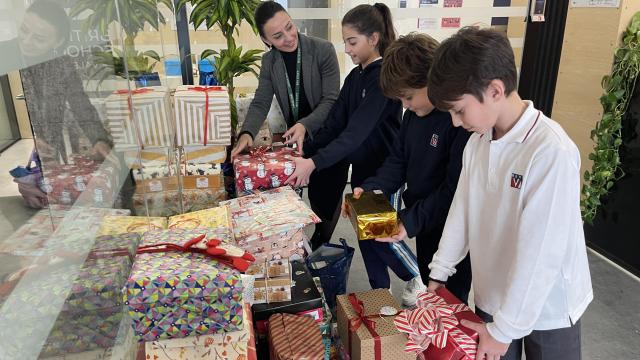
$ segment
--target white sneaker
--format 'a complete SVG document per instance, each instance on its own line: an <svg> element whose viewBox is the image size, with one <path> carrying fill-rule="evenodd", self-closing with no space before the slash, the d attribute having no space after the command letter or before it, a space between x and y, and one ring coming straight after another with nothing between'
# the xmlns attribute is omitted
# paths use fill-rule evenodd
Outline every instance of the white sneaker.
<svg viewBox="0 0 640 360"><path fill-rule="evenodd" d="M422 281L421 276L419 275L412 279L407 282L404 290L402 296L402 302L403 306L408 307L415 306L417 299L417 293L420 291L425 291L426 287Z"/></svg>

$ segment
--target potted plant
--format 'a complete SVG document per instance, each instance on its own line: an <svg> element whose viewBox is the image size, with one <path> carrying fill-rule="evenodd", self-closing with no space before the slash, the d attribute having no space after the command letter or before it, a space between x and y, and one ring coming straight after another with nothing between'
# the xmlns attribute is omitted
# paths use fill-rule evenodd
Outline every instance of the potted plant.
<svg viewBox="0 0 640 360"><path fill-rule="evenodd" d="M157 4L163 4L173 11L173 5L171 0L118 0L114 1L96 0L79 0L71 10L70 16L74 17L86 11L93 11L87 17L83 24L83 31L95 28L102 34L106 34L110 25L115 22L120 25L125 34L124 45L124 50L114 48L110 51L93 51L93 58L94 66L89 72L90 77L101 81L113 74L125 78L129 77L133 78L138 86L159 84L159 75L152 70L160 60L158 53L152 50L140 52L135 49L135 38L139 32L143 30L146 23L158 31L160 24L166 23L166 19L157 9Z"/></svg>
<svg viewBox="0 0 640 360"><path fill-rule="evenodd" d="M175 8L180 9L189 2L193 7L189 21L197 28L204 24L208 30L215 26L219 28L226 40L227 48L217 51L209 49L202 52L201 58L205 59L214 56L216 68L215 74L219 83L227 87L231 113L231 124L234 134L238 122L236 101L234 95L234 78L248 72L252 73L257 77L259 54L263 50L255 49L243 51L242 46L237 47L233 33L238 31L237 27L244 21L251 25L253 32L258 33L255 22L254 13L256 7L260 4L260 0L180 0Z"/></svg>

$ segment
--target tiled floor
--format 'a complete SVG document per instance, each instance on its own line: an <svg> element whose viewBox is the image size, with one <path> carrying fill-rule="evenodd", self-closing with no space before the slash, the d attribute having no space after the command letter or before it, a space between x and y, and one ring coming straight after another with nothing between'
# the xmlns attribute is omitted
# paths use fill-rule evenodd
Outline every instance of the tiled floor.
<svg viewBox="0 0 640 360"><path fill-rule="evenodd" d="M628 274L593 252L590 251L589 255L595 299L582 319L583 358L587 360L640 360L640 280ZM30 153L33 143L27 139L18 143L0 155L0 241L2 241L33 214L33 210L26 208L23 204L16 186L7 171L18 165L24 165ZM348 288L349 292L367 290L369 286L363 262L350 223L345 219L340 219L334 235L334 239L345 238L356 250L350 273ZM398 299L405 285L392 274L392 291ZM415 244L411 239L408 243L413 248Z"/></svg>

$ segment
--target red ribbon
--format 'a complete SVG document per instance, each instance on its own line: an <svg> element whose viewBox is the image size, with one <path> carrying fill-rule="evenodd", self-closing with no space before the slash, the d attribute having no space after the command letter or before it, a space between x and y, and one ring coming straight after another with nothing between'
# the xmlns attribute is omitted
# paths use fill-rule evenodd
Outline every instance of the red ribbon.
<svg viewBox="0 0 640 360"><path fill-rule="evenodd" d="M189 87L189 90L200 92L204 92L205 96L205 102L204 125L204 130L203 143L205 147L207 144L208 131L209 117L209 91L220 91L224 89L220 86L216 86L206 87L197 86L195 87Z"/></svg>
<svg viewBox="0 0 640 360"><path fill-rule="evenodd" d="M174 251L184 253L196 253L203 254L233 268L237 268L232 261L222 256L213 255L209 253L204 249L193 247L203 240L207 236L203 234L189 240L183 245L172 243L160 243L138 247L136 254L151 253L157 253Z"/></svg>
<svg viewBox="0 0 640 360"><path fill-rule="evenodd" d="M141 137L140 132L134 117L133 106L132 99L133 95L145 93L155 91L151 88L140 88L138 89L130 90L126 89L116 90L115 94L121 95L126 94L131 94L127 98L128 107L129 111L129 117L134 127L134 131L136 132L136 136L142 149L144 149L144 144Z"/></svg>
<svg viewBox="0 0 640 360"><path fill-rule="evenodd" d="M375 322L371 318L379 317L379 315L365 315L364 306L363 302L357 298L356 294L352 293L347 296L357 315L355 318L349 320L349 341L348 346L351 347L351 334L356 332L363 323L373 337L374 343L374 352L375 360L381 360L381 342L379 334L375 330Z"/></svg>

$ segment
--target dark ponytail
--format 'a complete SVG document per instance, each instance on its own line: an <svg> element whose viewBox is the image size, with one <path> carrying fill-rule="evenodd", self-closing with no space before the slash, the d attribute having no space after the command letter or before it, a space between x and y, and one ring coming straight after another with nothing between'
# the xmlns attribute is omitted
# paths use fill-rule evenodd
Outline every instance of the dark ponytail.
<svg viewBox="0 0 640 360"><path fill-rule="evenodd" d="M378 50L381 56L384 56L384 52L388 47L396 38L396 34L393 25L390 9L384 3L376 3L372 5L365 4L359 5L347 12L342 21L343 26L348 25L354 27L358 33L370 36L375 32L379 32L380 38L378 44Z"/></svg>

